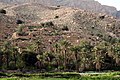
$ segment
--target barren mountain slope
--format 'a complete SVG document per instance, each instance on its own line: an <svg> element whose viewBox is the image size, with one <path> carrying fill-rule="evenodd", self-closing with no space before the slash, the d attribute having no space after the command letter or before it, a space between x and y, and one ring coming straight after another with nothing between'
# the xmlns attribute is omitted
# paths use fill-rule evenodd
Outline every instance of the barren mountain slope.
<svg viewBox="0 0 120 80"><path fill-rule="evenodd" d="M44 6L40 4L32 3L26 3L28 4L17 5L19 6L14 6L10 8L7 8L7 10L13 11L13 12L18 15L12 16L18 18L16 19L21 19L25 21L25 24L21 25L26 27L23 28L23 32L24 30L26 34L30 34L29 35L23 36L18 36L17 38L13 37L9 39L17 40L16 42L21 44L22 43L28 43L28 44L32 41L36 40L38 37L42 37L44 44L46 44L46 46L49 46L49 41L55 42L61 40L61 39L65 39L70 40L74 45L77 41L78 43L80 39L84 39L92 42L95 43L105 40L106 41L112 42L112 40L118 39L120 36L120 24L117 20L110 16L103 14L92 13L79 9L64 7L58 7L54 6L50 7ZM13 36L15 36L15 32L14 30ZM65 29L68 28L67 30ZM22 41L23 40L25 41Z"/></svg>
<svg viewBox="0 0 120 80"><path fill-rule="evenodd" d="M51 15L51 12L59 8L55 7L52 7L44 6L40 4L34 3L24 3L26 4L14 5L11 7L5 9L9 12L8 13L7 15L12 16L16 16L17 19L21 19L27 22L30 22L28 21L33 22L34 22L42 20L42 16L43 18L45 14L46 17L46 13L45 13L46 11L49 15L49 11Z"/></svg>
<svg viewBox="0 0 120 80"><path fill-rule="evenodd" d="M110 15L116 16L117 12L116 8L114 7L102 5L98 2L94 0L1 0L1 2L9 3L13 4L20 3L39 3L44 5L51 6L56 5L54 6L59 5L70 7L78 8L93 12L97 12L106 13Z"/></svg>

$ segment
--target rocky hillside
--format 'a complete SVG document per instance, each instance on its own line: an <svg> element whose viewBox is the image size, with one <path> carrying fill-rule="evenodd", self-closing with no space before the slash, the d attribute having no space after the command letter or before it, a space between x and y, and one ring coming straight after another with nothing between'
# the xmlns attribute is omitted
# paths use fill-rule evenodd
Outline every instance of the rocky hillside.
<svg viewBox="0 0 120 80"><path fill-rule="evenodd" d="M24 3L26 4L17 5L7 8L6 9L7 13L3 15L2 13L1 16L1 26L3 23L3 27L1 30L3 31L0 31L2 35L4 35L7 37L2 37L1 39L3 38L7 40L10 39L17 40L17 43L20 41L21 43L23 41L28 43L29 41L37 39L39 37L43 37L43 39L47 39L52 38L52 40L57 39L57 40L62 39L67 39L74 43L79 42L79 39L85 39L89 41L94 43L102 41L105 41L103 40L110 42L114 41L120 37L120 31L119 33L120 27L119 29L120 25L119 21L118 21L112 17L104 14L99 13L91 13L84 10L72 8L70 7L52 7L44 6L40 4L34 3ZM21 27L25 27L21 29L24 31L22 32L26 34L22 36L19 36L16 32L20 27L16 24L16 20L17 20L19 19L25 22ZM9 32L7 30L13 30ZM10 19L8 18L5 17L10 17ZM18 36L17 38L14 36ZM20 38L20 40L18 40L19 38ZM23 39L21 40L21 37ZM48 40L43 40L46 41L47 41ZM7 14L10 13L12 14ZM8 22L3 22L6 21ZM12 36L13 34L13 38ZM48 42L44 42L46 43ZM30 36L31 35L33 36ZM26 38L27 37L29 38Z"/></svg>
<svg viewBox="0 0 120 80"><path fill-rule="evenodd" d="M42 0L0 0L1 2L10 3L31 3L35 2L36 4L36 2L42 4L50 6L54 6L52 5L57 6L58 6L58 5L71 7L78 8L93 12L104 13L111 15L113 15L115 18L117 14L117 18L118 17L116 8L114 7L103 5L102 6L99 2L92 0L46 0L48 1Z"/></svg>
<svg viewBox="0 0 120 80"><path fill-rule="evenodd" d="M15 33L15 30L16 26L17 26L15 22L16 22L16 19L13 17L7 16L3 14L0 13L0 47L1 45L4 41L5 41L10 39L13 33L14 31Z"/></svg>
<svg viewBox="0 0 120 80"><path fill-rule="evenodd" d="M98 69L100 72L100 69L113 69L117 64L117 69L120 65L119 66L120 61L119 58L120 46L119 41L120 43L120 21L111 16L105 14L99 13L92 13L85 10L79 9L78 8L53 6L49 7L38 3L23 3L25 4L13 5L12 5L2 10L0 10L0 48L3 58L1 58L1 60L2 66L6 66L5 68L3 67L3 69L27 69L28 65L28 69L33 69L33 67L36 67L41 70L43 69L48 71L48 70L52 68L56 71L56 68L58 71L67 69L70 70L77 70L81 72L81 71L88 70L93 70ZM84 62L85 66L81 66ZM64 68L58 68L62 66ZM80 64L80 66L76 65ZM57 67L53 67L57 65ZM68 68L72 66L72 68ZM15 66L18 65L19 63L19 66ZM51 68L47 67L50 66ZM5 59L4 57L5 54ZM3 63L6 62L5 64Z"/></svg>

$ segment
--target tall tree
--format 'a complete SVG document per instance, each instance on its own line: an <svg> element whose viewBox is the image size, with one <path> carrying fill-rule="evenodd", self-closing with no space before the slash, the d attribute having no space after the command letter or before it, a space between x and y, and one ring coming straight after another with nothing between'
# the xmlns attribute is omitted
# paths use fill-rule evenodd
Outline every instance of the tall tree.
<svg viewBox="0 0 120 80"><path fill-rule="evenodd" d="M3 55L3 59L5 62L6 67L9 68L9 60L10 56L9 56L11 53L11 42L10 41L6 41L3 46L3 49L2 50L4 54Z"/></svg>
<svg viewBox="0 0 120 80"><path fill-rule="evenodd" d="M41 39L39 39L41 38L37 39L33 42L32 43L31 45L27 46L27 51L34 52L38 54L42 54L43 52L43 48L44 46Z"/></svg>
<svg viewBox="0 0 120 80"><path fill-rule="evenodd" d="M15 68L17 65L17 59L21 57L18 57L19 54L18 49L16 46L13 46L12 49L12 54L11 54L14 62L15 64Z"/></svg>
<svg viewBox="0 0 120 80"><path fill-rule="evenodd" d="M105 57L107 53L107 49L106 42L101 42L95 46L94 47L93 52L94 50L94 62L96 65L95 64L96 70L99 70L100 71L102 67L102 65L104 62Z"/></svg>
<svg viewBox="0 0 120 80"><path fill-rule="evenodd" d="M113 49L114 56L113 56L117 65L120 66L120 43L116 43L112 45L112 49Z"/></svg>
<svg viewBox="0 0 120 80"><path fill-rule="evenodd" d="M91 55L91 53L92 49L91 51L92 47L88 41L82 40L81 41L79 47L80 45L81 58L80 56L81 62L81 68L83 68L83 70L88 68L90 65L89 65L92 59L91 58L92 53Z"/></svg>
<svg viewBox="0 0 120 80"><path fill-rule="evenodd" d="M74 58L75 62L76 70L79 71L79 65L80 57L79 59L80 53L80 46L72 46L71 49L72 53L73 52L75 59Z"/></svg>
<svg viewBox="0 0 120 80"><path fill-rule="evenodd" d="M63 61L64 71L66 68L67 60L68 56L67 56L69 53L70 48L71 44L70 42L66 40L62 40L61 42L60 40L61 49L61 53L63 56Z"/></svg>
<svg viewBox="0 0 120 80"><path fill-rule="evenodd" d="M54 44L53 46L55 57L55 59L56 61L55 60L58 70L61 65L62 67L62 60L61 59L62 55L60 54L61 52L61 47L60 42L59 44L58 42Z"/></svg>

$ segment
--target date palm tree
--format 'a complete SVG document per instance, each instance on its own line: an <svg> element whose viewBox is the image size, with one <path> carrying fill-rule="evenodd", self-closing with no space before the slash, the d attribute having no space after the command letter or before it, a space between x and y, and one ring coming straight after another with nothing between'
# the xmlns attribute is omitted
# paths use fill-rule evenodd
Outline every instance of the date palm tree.
<svg viewBox="0 0 120 80"><path fill-rule="evenodd" d="M80 45L81 58L80 56L81 62L81 68L84 70L90 66L91 60L91 56L92 54L91 53L92 49L91 51L92 47L88 41L82 40L81 41L79 47Z"/></svg>
<svg viewBox="0 0 120 80"><path fill-rule="evenodd" d="M90 63L91 57L91 53L90 55L92 47L89 42L85 41L86 40L81 40L80 44L76 46L74 46L70 49L74 52L75 58L76 62L75 60L76 64L76 70L79 71L83 71L87 66L88 68L88 66Z"/></svg>
<svg viewBox="0 0 120 80"><path fill-rule="evenodd" d="M15 64L15 68L17 64L17 59L21 57L18 57L19 53L18 51L18 47L14 47L16 46L12 47L12 56Z"/></svg>
<svg viewBox="0 0 120 80"><path fill-rule="evenodd" d="M117 65L120 66L119 63L120 65L120 43L115 43L117 44L112 45L112 49L113 49L114 56L113 56Z"/></svg>
<svg viewBox="0 0 120 80"><path fill-rule="evenodd" d="M41 39L38 39L33 42L32 43L30 46L27 46L27 51L34 52L38 54L42 54L43 52L43 47L44 47L42 42Z"/></svg>
<svg viewBox="0 0 120 80"><path fill-rule="evenodd" d="M61 59L62 55L60 54L61 52L61 47L60 43L56 42L58 43L56 43L53 45L55 57L56 62L55 60L57 66L58 66L57 68L58 70L61 65L62 67L62 63Z"/></svg>
<svg viewBox="0 0 120 80"><path fill-rule="evenodd" d="M104 62L105 57L107 53L107 47L106 42L101 42L95 46L94 47L93 49L94 53L94 62L96 65L95 64L96 70L99 70L100 71L102 67L102 65Z"/></svg>
<svg viewBox="0 0 120 80"><path fill-rule="evenodd" d="M67 59L68 57L71 44L70 42L66 40L62 40L61 42L60 40L61 52L62 56L63 54L63 61L64 71L66 69Z"/></svg>
<svg viewBox="0 0 120 80"><path fill-rule="evenodd" d="M79 69L79 65L80 57L79 59L80 53L80 46L76 45L78 46L73 46L71 47L71 51L72 51L74 55L72 55L76 58L74 59L75 61L76 70L79 71L78 67Z"/></svg>
<svg viewBox="0 0 120 80"><path fill-rule="evenodd" d="M3 58L4 62L5 60L5 64L8 69L9 65L9 60L10 56L9 56L11 53L11 42L10 41L6 41L3 46L3 49L2 50L4 54L3 55L4 60Z"/></svg>

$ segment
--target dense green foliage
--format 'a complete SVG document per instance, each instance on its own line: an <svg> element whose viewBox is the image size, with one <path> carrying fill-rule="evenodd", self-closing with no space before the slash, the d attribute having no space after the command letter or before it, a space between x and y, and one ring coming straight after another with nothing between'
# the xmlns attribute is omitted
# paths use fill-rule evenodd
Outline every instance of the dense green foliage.
<svg viewBox="0 0 120 80"><path fill-rule="evenodd" d="M21 70L28 69L38 69L41 71L76 71L80 72L88 70L99 70L97 71L104 70L111 70L109 69L115 70L119 70L120 65L120 44L119 42L113 43L115 44L110 44L104 41L97 44L93 45L89 42L81 40L81 41L78 45L74 45L70 43L70 42L66 40L62 40L54 44L51 51L46 51L43 49L44 45L41 40L36 40L38 41L32 42L34 43L25 50L21 51L20 50L17 46L13 46L10 41L4 43L4 46L1 47L0 52L0 68L3 69L23 69Z"/></svg>

